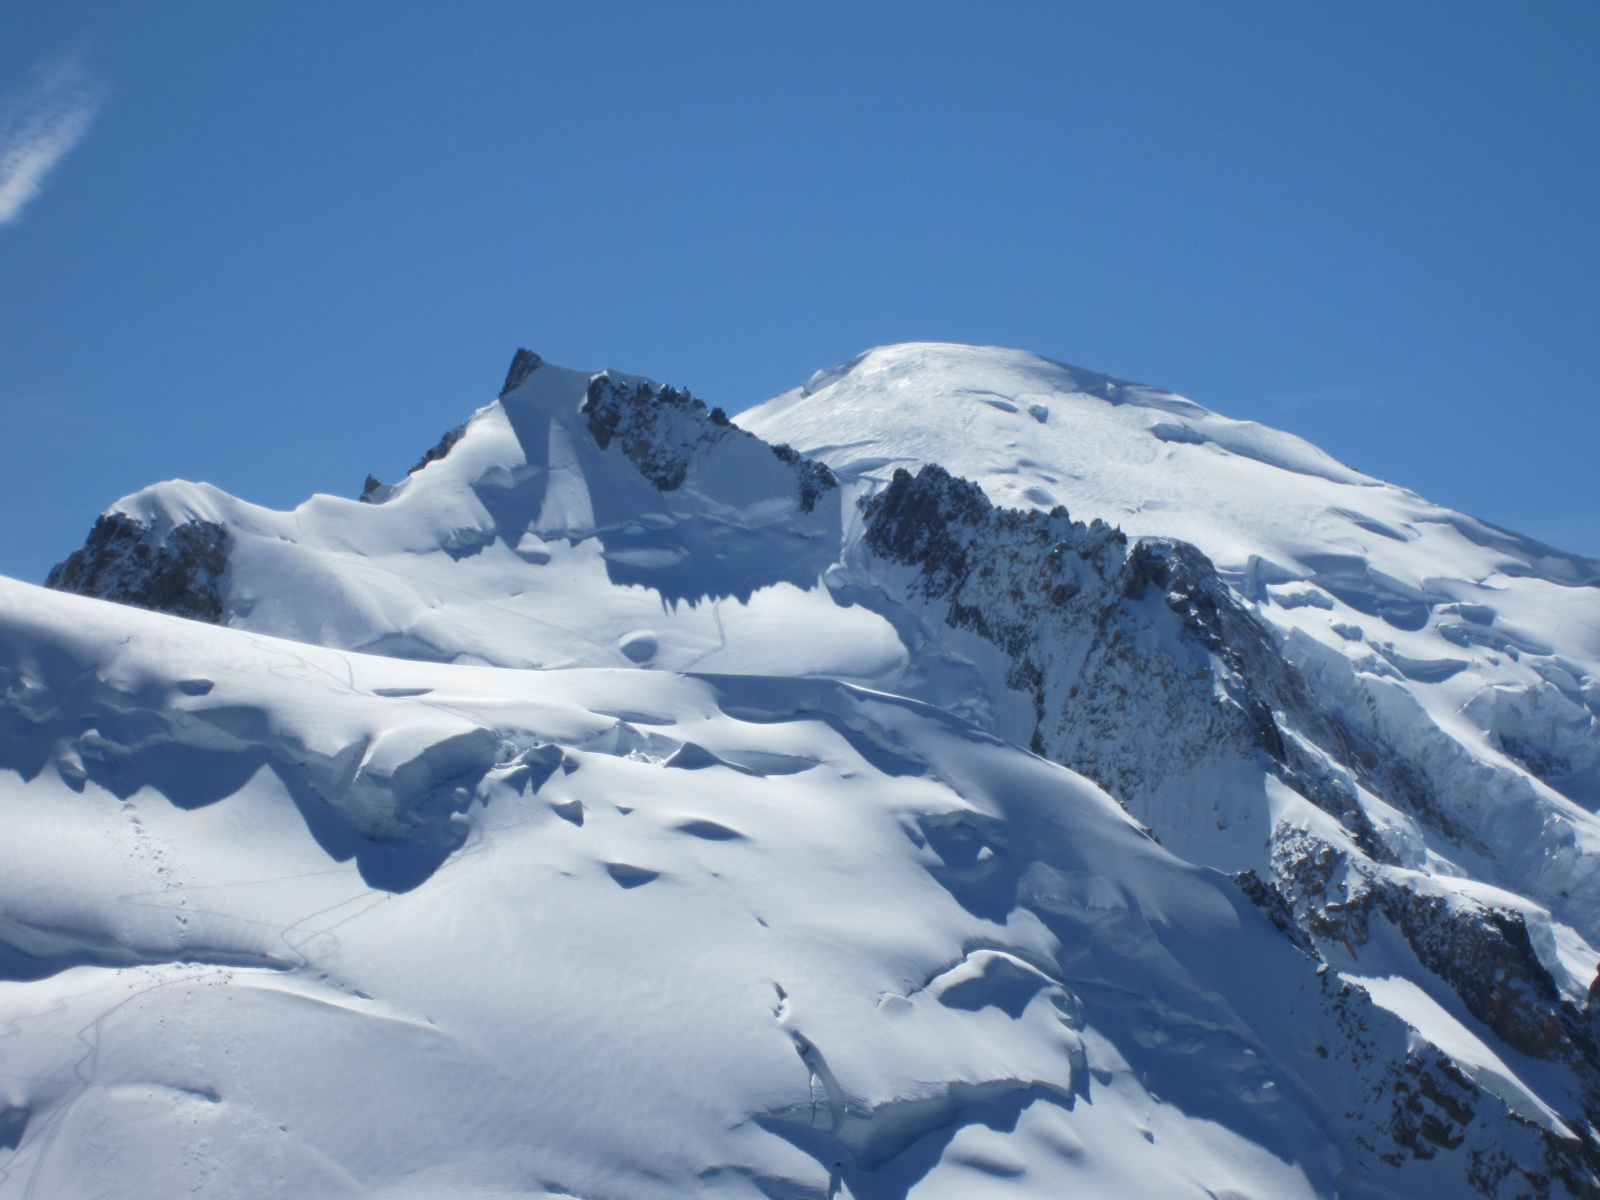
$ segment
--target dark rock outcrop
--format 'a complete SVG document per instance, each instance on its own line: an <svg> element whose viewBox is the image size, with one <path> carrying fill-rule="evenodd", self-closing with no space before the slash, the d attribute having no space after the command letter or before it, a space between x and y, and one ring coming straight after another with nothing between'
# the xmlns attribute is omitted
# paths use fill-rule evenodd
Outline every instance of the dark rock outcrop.
<svg viewBox="0 0 1600 1200"><path fill-rule="evenodd" d="M631 386L615 382L609 374L601 373L591 382L582 411L586 416L589 431L602 452L615 442L641 473L660 492L672 491L681 486L697 453L733 435L730 424L711 420L706 405L685 390L639 382Z"/></svg>
<svg viewBox="0 0 1600 1200"><path fill-rule="evenodd" d="M899 469L886 489L863 503L866 545L875 555L918 572L909 592L925 602L944 601L946 624L971 631L1003 650L1012 664L1005 683L1035 698L1034 750L1090 776L1125 803L1217 756L1263 756L1273 774L1341 822L1366 855L1379 863L1396 861L1365 815L1352 780L1459 841L1465 839L1418 773L1392 748L1353 729L1319 699L1261 622L1240 602L1199 548L1176 539L1148 538L1132 542L1102 521L1074 522L1062 506L1046 513L996 508L978 486L929 464L915 476Z"/></svg>
<svg viewBox="0 0 1600 1200"><path fill-rule="evenodd" d="M543 363L540 356L524 348L519 348L514 355L498 397L503 398L516 389Z"/></svg>
<svg viewBox="0 0 1600 1200"><path fill-rule="evenodd" d="M1593 1001L1583 1009L1564 998L1535 951L1523 913L1474 901L1458 894L1451 897L1419 891L1388 873L1345 855L1305 830L1278 830L1274 836L1274 880L1260 885L1269 895L1256 903L1289 912L1297 927L1326 942L1337 942L1354 953L1370 939L1372 921L1382 917L1403 937L1420 963L1457 993L1468 1013L1509 1047L1532 1058L1564 1064L1573 1072L1584 1100L1585 1117L1600 1112L1600 1026Z"/></svg>
<svg viewBox="0 0 1600 1200"><path fill-rule="evenodd" d="M734 425L720 408L709 408L688 391L641 381L631 385L615 381L607 372L593 378L582 409L590 434L603 452L614 444L658 491L669 492L683 485L693 464L718 445L740 438L765 446L756 436ZM795 472L798 498L803 512L811 512L823 494L838 484L826 465L804 458L788 446L769 447L777 458Z"/></svg>
<svg viewBox="0 0 1600 1200"><path fill-rule="evenodd" d="M875 555L917 571L909 593L925 602L944 602L946 624L972 632L1001 649L1012 663L1005 683L1034 697L1033 749L1093 778L1125 803L1207 760L1262 756L1276 773L1299 777L1316 771L1279 728L1275 712L1290 706L1318 707L1298 674L1278 653L1270 635L1221 583L1208 559L1192 545L1163 538L1134 542L1102 521L1074 522L1063 507L1047 513L996 508L977 486L930 464L914 476L899 469L886 489L863 503L866 545ZM1354 798L1319 778L1300 788L1350 827L1353 836L1373 840Z"/></svg>
<svg viewBox="0 0 1600 1200"><path fill-rule="evenodd" d="M225 525L196 519L172 528L164 538L155 538L153 527L117 511L99 516L84 545L51 570L44 585L54 589L122 603L211 623L219 623L224 608L219 583L227 568L228 534Z"/></svg>
<svg viewBox="0 0 1600 1200"><path fill-rule="evenodd" d="M837 481L830 469L822 463L804 457L787 444L778 444L770 447L774 455L795 470L799 479L801 510L810 513L824 494L837 486ZM721 410L712 410L714 414Z"/></svg>

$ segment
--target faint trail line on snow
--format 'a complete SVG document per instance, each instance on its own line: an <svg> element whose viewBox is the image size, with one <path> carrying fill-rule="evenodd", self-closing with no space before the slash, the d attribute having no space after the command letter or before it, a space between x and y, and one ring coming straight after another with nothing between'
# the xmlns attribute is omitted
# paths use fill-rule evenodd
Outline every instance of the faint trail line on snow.
<svg viewBox="0 0 1600 1200"><path fill-rule="evenodd" d="M712 602L711 611L717 627L719 642L716 647L705 650L677 669L676 673L683 674L688 672L705 659L726 649L728 644L725 628L719 611L723 600L717 599Z"/></svg>
<svg viewBox="0 0 1600 1200"><path fill-rule="evenodd" d="M191 892L202 892L230 888L254 886L298 880L326 875L345 874L348 869L341 867L318 871L304 872L258 879L240 880L231 882L191 886L187 890ZM151 890L122 893L118 899L136 900L146 896L164 894L160 888Z"/></svg>
<svg viewBox="0 0 1600 1200"><path fill-rule="evenodd" d="M311 959L301 949L316 938L328 934L350 921L367 913L392 898L390 893L371 893L368 897L354 896L312 913L283 928L279 938L287 948L301 960L301 965L307 967L311 966ZM327 926L314 928L307 926L309 921L364 899L370 899L370 903ZM298 941L290 941L290 934L302 933L306 935Z"/></svg>
<svg viewBox="0 0 1600 1200"><path fill-rule="evenodd" d="M75 1101L83 1096L93 1083L93 1066L85 1075L85 1066L98 1059L100 1035L105 1022L113 1015L134 1002L152 993L188 981L175 978L163 980L159 978L96 1015L91 1021L75 1030L71 1037L85 1047L84 1052L72 1065L72 1074L81 1086L76 1100L57 1105L44 1120L44 1135L23 1193L25 1200L31 1200L37 1193L39 1173L68 1116L75 1106ZM229 972L212 967L205 969L228 978ZM100 1126L105 1124L105 1114L101 1114ZM99 1195L114 1194L114 1189ZM147 975L152 973L149 968L143 968ZM105 1166L111 1159L96 1165ZM197 976L202 973L196 970L192 974Z"/></svg>
<svg viewBox="0 0 1600 1200"><path fill-rule="evenodd" d="M605 645L578 632L539 618L506 607L501 603L487 599L467 589L455 586L398 569L387 569L384 573L432 588L457 594L508 616L553 630L599 648ZM358 650L346 653L360 653Z"/></svg>

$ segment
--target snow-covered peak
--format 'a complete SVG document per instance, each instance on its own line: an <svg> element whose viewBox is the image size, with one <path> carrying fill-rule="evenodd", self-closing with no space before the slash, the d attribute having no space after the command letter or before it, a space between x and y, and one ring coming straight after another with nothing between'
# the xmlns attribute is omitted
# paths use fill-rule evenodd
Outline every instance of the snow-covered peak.
<svg viewBox="0 0 1600 1200"><path fill-rule="evenodd" d="M1164 389L1118 379L1018 350L942 343L911 343L874 348L839 366L819 371L804 385L741 414L740 423L753 430L786 413L790 420L823 422L840 432L868 434L885 421L920 427L933 446L948 438L978 439L997 465L1006 465L1032 447L1053 445L1058 439L1018 439L1017 457L1001 454L1015 434L1009 424L984 425L963 401L975 402L1003 415L1020 415L1048 428L1053 410L1057 435L1064 429L1094 430L1095 441L1084 452L1138 461L1164 444L1206 445L1293 471L1354 485L1378 482L1341 464L1305 440L1255 423L1229 419ZM837 423L845 410L857 413L857 424Z"/></svg>
<svg viewBox="0 0 1600 1200"><path fill-rule="evenodd" d="M1294 436L1220 416L1173 394L1004 349L921 344L872 350L739 419L638 376L565 370L518 351L500 396L447 433L404 479L275 513L202 485L169 481L117 502L50 584L0 586L0 768L0 983L0 1193L264 1194L248 1180L280 1180L294 1194L831 1197L1594 1195L1600 1180L1600 569L1350 470Z"/></svg>
<svg viewBox="0 0 1600 1200"><path fill-rule="evenodd" d="M1242 577L1253 571L1262 585L1325 574L1336 587L1341 567L1328 554L1359 555L1386 578L1362 585L1395 604L1422 599L1430 579L1487 579L1497 575L1532 576L1565 585L1600 583L1600 563L1560 552L1437 505L1344 465L1301 438L1251 422L1232 420L1163 389L1122 381L1016 350L932 343L878 347L738 416L738 423L769 440L786 441L845 475L885 480L895 467L935 462L980 484L998 505L1047 509L1064 502L1075 516L1104 518L1130 534L1178 537L1200 546L1225 574Z"/></svg>
<svg viewBox="0 0 1600 1200"><path fill-rule="evenodd" d="M867 613L837 607L817 582L839 553L840 496L828 469L753 437L688 393L621 372L567 370L520 351L502 396L453 429L398 484L369 483L362 501L318 494L287 513L248 503L208 485L171 480L117 501L108 512L135 521L148 546L128 546L124 527L103 529L51 579L62 587L194 615L207 611L223 624L316 644L437 661L468 661L507 666L634 666L838 674L893 664L900 652L890 629ZM226 536L227 570L180 606L150 602L148 590L119 585L132 566L177 580L195 576L169 551L169 538L179 528ZM823 637L793 643L760 634L793 621L798 607Z"/></svg>
<svg viewBox="0 0 1600 1200"><path fill-rule="evenodd" d="M1303 665L1332 659L1403 679L1439 720L1498 757L1532 723L1549 727L1562 746L1539 773L1590 810L1600 803L1600 759L1591 723L1600 707L1600 672L1600 562L1553 549L1350 469L1294 435L1226 418L1161 389L1122 382L1013 349L911 343L875 349L739 416L742 426L827 463L856 491L881 489L896 469L933 463L980 485L996 506L1047 511L1063 504L1077 520L1103 520L1132 537L1175 537L1199 547L1239 597L1285 636ZM1541 709L1536 718L1508 699L1513 691Z"/></svg>

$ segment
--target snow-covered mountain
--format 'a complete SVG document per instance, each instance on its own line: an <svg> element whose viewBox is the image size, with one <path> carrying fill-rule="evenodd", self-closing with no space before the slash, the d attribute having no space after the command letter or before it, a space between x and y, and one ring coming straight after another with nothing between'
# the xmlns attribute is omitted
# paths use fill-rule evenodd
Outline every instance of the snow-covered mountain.
<svg viewBox="0 0 1600 1200"><path fill-rule="evenodd" d="M732 420L683 392L628 375L566 371L519 351L500 398L445 435L404 480L274 513L201 484L162 483L116 503L43 589L0 581L0 807L0 1195L735 1197L1600 1196L1600 875L1600 568L1352 471L1293 436L1221 417L1179 397L1008 350L927 344L876 349Z"/></svg>

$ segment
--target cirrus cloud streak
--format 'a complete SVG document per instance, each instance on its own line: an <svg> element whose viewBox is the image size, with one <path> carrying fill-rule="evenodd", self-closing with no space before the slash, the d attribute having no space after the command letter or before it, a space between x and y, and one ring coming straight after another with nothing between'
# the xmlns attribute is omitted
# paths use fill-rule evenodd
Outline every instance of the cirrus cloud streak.
<svg viewBox="0 0 1600 1200"><path fill-rule="evenodd" d="M99 110L101 91L88 76L75 56L36 68L32 84L11 95L0 109L0 226L18 219L26 205L39 194L50 171L84 136Z"/></svg>

